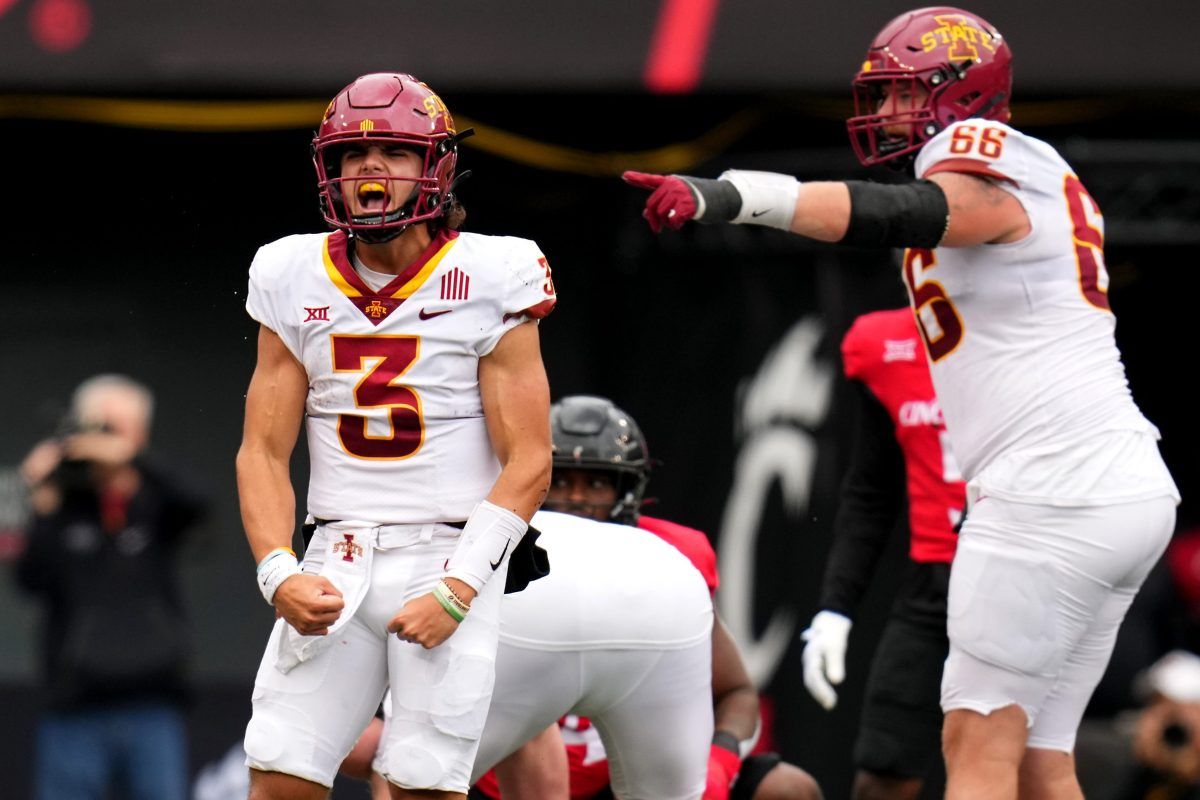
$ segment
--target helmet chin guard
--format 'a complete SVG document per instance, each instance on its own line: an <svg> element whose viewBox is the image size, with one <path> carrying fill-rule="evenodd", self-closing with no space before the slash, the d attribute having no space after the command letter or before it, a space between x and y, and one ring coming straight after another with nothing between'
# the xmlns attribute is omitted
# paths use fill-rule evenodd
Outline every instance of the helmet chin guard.
<svg viewBox="0 0 1200 800"><path fill-rule="evenodd" d="M847 121L848 132L857 157L866 166L879 164L906 165L929 139L947 126L962 119L977 118L1008 121L1012 79L1011 50L996 28L975 14L953 7L930 7L907 12L890 21L872 41L863 64L853 81L855 115ZM907 105L888 98L917 98L923 96L924 102Z"/></svg>
<svg viewBox="0 0 1200 800"><path fill-rule="evenodd" d="M370 244L393 239L413 224L442 218L452 206L458 142L471 132L456 133L452 117L443 102L430 88L410 75L397 73L375 73L359 77L335 96L328 106L311 146L317 177L321 214L329 226L345 231ZM414 150L422 157L422 173L417 179L386 175L376 177L389 188L393 180L414 184L412 197L396 211L352 216L342 184L362 178L341 176L341 149L354 144L400 145ZM392 199L385 195L384 210Z"/></svg>

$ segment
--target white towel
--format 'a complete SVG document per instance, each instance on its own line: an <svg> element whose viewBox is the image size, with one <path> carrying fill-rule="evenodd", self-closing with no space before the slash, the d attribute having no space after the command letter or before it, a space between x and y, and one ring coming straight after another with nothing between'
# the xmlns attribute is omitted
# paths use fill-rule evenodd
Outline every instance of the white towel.
<svg viewBox="0 0 1200 800"><path fill-rule="evenodd" d="M310 552L314 547L323 547L324 559L318 574L328 579L342 594L345 605L338 618L324 635L309 636L300 634L290 625L285 626L284 633L280 638L276 669L285 675L297 665L313 658L332 644L337 633L354 615L369 589L373 555L377 544L380 526L355 520L335 522L318 527L309 545Z"/></svg>

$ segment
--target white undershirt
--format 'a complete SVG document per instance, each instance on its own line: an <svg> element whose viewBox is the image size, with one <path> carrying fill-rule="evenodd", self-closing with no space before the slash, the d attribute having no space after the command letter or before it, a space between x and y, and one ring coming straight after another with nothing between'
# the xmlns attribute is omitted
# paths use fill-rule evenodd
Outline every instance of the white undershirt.
<svg viewBox="0 0 1200 800"><path fill-rule="evenodd" d="M364 264L355 252L352 256L352 263L357 273L372 290L378 292L381 288L389 283L397 277L395 274L383 273L371 269Z"/></svg>

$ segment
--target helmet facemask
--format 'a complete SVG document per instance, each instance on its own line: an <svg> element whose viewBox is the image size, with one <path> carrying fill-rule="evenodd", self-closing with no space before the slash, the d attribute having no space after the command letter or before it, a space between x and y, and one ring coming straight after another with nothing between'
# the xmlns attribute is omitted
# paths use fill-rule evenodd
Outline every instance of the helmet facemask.
<svg viewBox="0 0 1200 800"><path fill-rule="evenodd" d="M917 151L940 130L934 110L935 94L925 83L922 76L897 69L858 77L853 84L855 115L846 123L856 155L865 166L886 163L904 167L914 158ZM927 95L920 106L884 114L879 112L888 98L915 97L921 93ZM893 108L900 100L893 100Z"/></svg>
<svg viewBox="0 0 1200 800"><path fill-rule="evenodd" d="M435 143L413 137L384 137L360 135L314 143L314 161L317 171L322 214L330 225L347 231L365 243L381 243L394 239L415 223L435 220L445 214L453 199L450 189L457 152L457 137L447 137ZM423 160L421 175L415 178L387 174L341 176L341 159L344 148L355 143L391 146L401 143L421 155ZM382 191L382 203L379 213L355 214L351 211L349 195L358 185L360 194L367 183L377 183ZM398 187L401 192L408 185L409 198L394 210L386 211L393 203L393 191Z"/></svg>

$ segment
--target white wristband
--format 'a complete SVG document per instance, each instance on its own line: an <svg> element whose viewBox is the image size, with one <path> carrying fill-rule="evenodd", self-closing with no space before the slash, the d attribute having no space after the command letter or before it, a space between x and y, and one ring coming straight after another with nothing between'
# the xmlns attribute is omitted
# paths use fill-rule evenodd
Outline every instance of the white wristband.
<svg viewBox="0 0 1200 800"><path fill-rule="evenodd" d="M455 551L448 563L445 577L455 578L466 583L478 592L520 541L528 527L527 522L511 511L484 500L474 510L467 521Z"/></svg>
<svg viewBox="0 0 1200 800"><path fill-rule="evenodd" d="M741 210L730 222L736 224L747 223L772 227L790 231L801 183L792 176L769 172L729 169L718 177L733 184L742 198Z"/></svg>
<svg viewBox="0 0 1200 800"><path fill-rule="evenodd" d="M269 553L257 566L257 582L266 602L273 605L273 597L280 584L288 578L301 572L296 556L289 548L277 548Z"/></svg>

